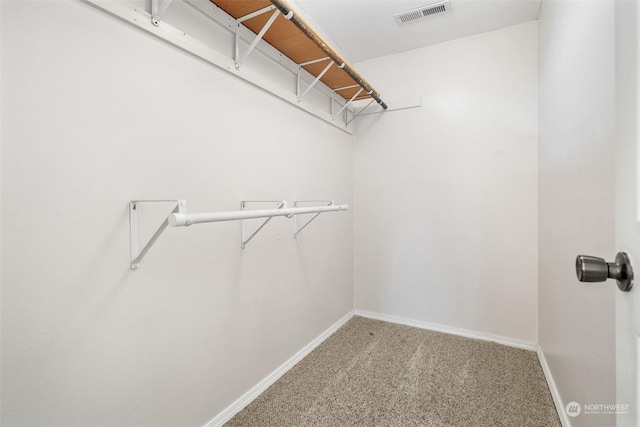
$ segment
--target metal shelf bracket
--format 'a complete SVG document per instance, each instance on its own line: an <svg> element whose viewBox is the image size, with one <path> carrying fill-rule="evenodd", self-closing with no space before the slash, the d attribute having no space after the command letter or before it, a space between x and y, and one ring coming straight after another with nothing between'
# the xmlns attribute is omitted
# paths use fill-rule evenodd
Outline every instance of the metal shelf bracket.
<svg viewBox="0 0 640 427"><path fill-rule="evenodd" d="M262 223L250 236L245 239L245 228L244 220L241 220L241 248L244 249L249 241L273 218L273 216L266 218ZM287 202L282 200L276 201L241 201L241 211L245 211L247 203L278 203L277 209L287 209ZM291 218L291 216L287 214L287 218Z"/></svg>
<svg viewBox="0 0 640 427"><path fill-rule="evenodd" d="M168 219L171 214L178 213L186 213L186 200L145 200L143 201L131 201L129 204L130 230L130 268L134 270L138 269L142 260L153 245L168 225ZM147 203L170 203L171 201L176 203L175 207L160 225L146 244L143 249L139 251L138 222L138 209L140 204Z"/></svg>
<svg viewBox="0 0 640 427"><path fill-rule="evenodd" d="M236 20L235 35L235 68L239 70L241 65L246 59L257 45L274 22L281 12L272 5L264 8L245 16L241 17ZM270 11L276 9L260 31L253 40L245 52L241 56L240 51L240 26L242 22Z"/></svg>
<svg viewBox="0 0 640 427"><path fill-rule="evenodd" d="M329 70L335 63L335 62L328 57L318 59L314 60L299 64L298 63L297 80L297 88L296 95L297 93L298 103L302 100ZM329 62L313 81L309 84L304 93L300 94L300 90L301 72L303 67L307 65L313 64L319 62L325 61L329 59Z"/></svg>
<svg viewBox="0 0 640 427"><path fill-rule="evenodd" d="M334 119L342 113L353 101L363 90L364 89L360 88L342 107L339 111L332 116L333 120Z"/></svg>
<svg viewBox="0 0 640 427"><path fill-rule="evenodd" d="M354 113L353 117L349 120L346 123L346 125L350 124L350 123L363 113L375 100L372 99L368 104L357 113ZM385 111L387 110L382 110Z"/></svg>
<svg viewBox="0 0 640 427"><path fill-rule="evenodd" d="M174 0L152 0L151 3L152 8L151 15L151 22L154 26L159 27L160 23L162 17L172 2Z"/></svg>
<svg viewBox="0 0 640 427"><path fill-rule="evenodd" d="M298 215L294 216L293 227L293 237L297 239L297 235L315 219L323 212L318 212L301 226L298 229L298 220L297 216ZM323 203L327 206L334 206L334 200L326 201L328 200L316 201L306 200L304 201L294 201L294 208L298 207L298 203Z"/></svg>

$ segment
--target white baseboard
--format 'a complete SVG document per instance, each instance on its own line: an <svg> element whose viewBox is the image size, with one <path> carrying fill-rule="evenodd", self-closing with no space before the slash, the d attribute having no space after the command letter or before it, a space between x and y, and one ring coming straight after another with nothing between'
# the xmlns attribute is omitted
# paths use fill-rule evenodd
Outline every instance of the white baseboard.
<svg viewBox="0 0 640 427"><path fill-rule="evenodd" d="M539 344L537 347L537 354L551 394L558 414L563 427L571 427L571 424L567 415L564 409L564 405L561 398L552 375L548 364L544 355L544 352Z"/></svg>
<svg viewBox="0 0 640 427"><path fill-rule="evenodd" d="M440 332L481 340L494 342L505 345L518 348L532 351L536 351L537 347L537 343L528 342L500 336L482 333L474 331L421 321L372 312L360 310L355 310L355 315L367 318L405 325Z"/></svg>
<svg viewBox="0 0 640 427"><path fill-rule="evenodd" d="M217 427L221 426L228 421L256 398L280 378L289 370L319 345L346 323L354 316L354 311L351 311L308 344L293 356L228 407L206 424L206 427Z"/></svg>

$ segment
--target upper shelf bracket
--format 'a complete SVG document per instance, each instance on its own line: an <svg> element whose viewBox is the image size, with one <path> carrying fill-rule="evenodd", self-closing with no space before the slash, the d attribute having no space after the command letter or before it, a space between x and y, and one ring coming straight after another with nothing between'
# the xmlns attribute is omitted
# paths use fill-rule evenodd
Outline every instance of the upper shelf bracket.
<svg viewBox="0 0 640 427"><path fill-rule="evenodd" d="M345 103L342 107L333 117L334 118L340 115L352 102L363 90L360 86L360 89Z"/></svg>
<svg viewBox="0 0 640 427"><path fill-rule="evenodd" d="M333 89L332 92L330 106L330 113L333 121L338 114L335 113L335 109L336 97L339 91L347 89L356 88L360 86L356 84L357 85L352 85ZM345 110L344 119L345 124L347 121L347 114ZM343 111L344 109L340 110ZM339 102L338 105L340 105Z"/></svg>
<svg viewBox="0 0 640 427"><path fill-rule="evenodd" d="M160 23L162 17L172 2L174 0L152 0L151 3L152 8L151 15L151 22L154 26L159 27Z"/></svg>
<svg viewBox="0 0 640 427"><path fill-rule="evenodd" d="M298 63L297 82L297 94L298 102L300 102L309 92L320 80L329 70L335 63L335 62L328 57L318 59L314 60L299 64ZM329 62L313 81L309 84L304 93L300 94L300 87L301 75L302 67L315 63L324 61L329 59Z"/></svg>
<svg viewBox="0 0 640 427"><path fill-rule="evenodd" d="M352 118L346 122L347 126L349 124L364 112L375 100L372 99L367 105L358 112L354 114Z"/></svg>
<svg viewBox="0 0 640 427"><path fill-rule="evenodd" d="M272 5L259 10L250 14L237 19L236 21L235 36L235 68L239 70L241 65L250 54L263 37L264 35L274 22L281 12ZM243 21L260 15L267 12L276 9L259 33L258 33L244 53L240 56L240 26Z"/></svg>
<svg viewBox="0 0 640 427"><path fill-rule="evenodd" d="M138 215L139 205L145 203L165 203L176 202L175 208L171 211L169 215L176 213L186 213L186 200L146 200L144 201L131 201L129 204L130 228L130 268L134 270L139 268L140 263L146 254L169 224L168 221L169 216L163 221L146 244L143 249L139 251L138 220Z"/></svg>

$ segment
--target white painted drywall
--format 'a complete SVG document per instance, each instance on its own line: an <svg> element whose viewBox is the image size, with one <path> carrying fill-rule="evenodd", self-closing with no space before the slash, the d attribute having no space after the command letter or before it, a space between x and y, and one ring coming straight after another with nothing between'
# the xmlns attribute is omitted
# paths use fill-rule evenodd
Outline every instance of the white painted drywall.
<svg viewBox="0 0 640 427"><path fill-rule="evenodd" d="M615 176L616 184L615 209L616 213L615 250L625 252L630 256L632 264L636 270L636 279L640 261L639 215L640 211L640 183L638 179L639 166L640 116L640 3L632 0L617 0L615 4L615 35L616 99ZM640 367L640 291L637 278L633 287L629 292L615 292L616 321L616 403L627 405L626 411L617 414L616 427L636 427L640 422L640 390L638 378Z"/></svg>
<svg viewBox="0 0 640 427"><path fill-rule="evenodd" d="M134 199L187 199L190 212L237 210L242 199L334 199L340 203L352 203L352 137L306 113L136 29L80 1L2 1L2 426L202 426L352 309L352 212L324 214L293 240L291 220L276 217L243 251L239 247L240 222L197 225L165 231L137 271L129 271L128 201ZM172 207L142 208L144 232L159 223Z"/></svg>
<svg viewBox="0 0 640 427"><path fill-rule="evenodd" d="M539 23L539 262L539 340L563 404L573 401L583 404L615 404L615 283L579 283L575 275L575 258L579 253L612 259L615 255L614 238L614 130L615 124L614 3L610 1L548 1L543 3ZM612 416L582 415L571 419L571 426L603 426L616 424Z"/></svg>
<svg viewBox="0 0 640 427"><path fill-rule="evenodd" d="M354 279L356 309L405 318L533 343L537 342L537 22L529 22L497 31L360 63L357 68L385 95L423 97L423 107L359 118L356 133L354 195L355 232Z"/></svg>

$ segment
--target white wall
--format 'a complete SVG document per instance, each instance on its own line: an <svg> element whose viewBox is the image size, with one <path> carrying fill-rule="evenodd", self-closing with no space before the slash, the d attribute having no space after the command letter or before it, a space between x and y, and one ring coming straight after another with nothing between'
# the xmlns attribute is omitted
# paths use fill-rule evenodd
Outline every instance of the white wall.
<svg viewBox="0 0 640 427"><path fill-rule="evenodd" d="M341 203L352 203L352 136L285 103L80 1L2 2L2 426L201 426L352 309L352 212L322 215L294 241L289 220L276 218L241 251L238 221L167 230L148 254L139 271L129 271L128 201L134 199L187 199L190 211L237 210L242 199L333 199ZM159 223L170 208L145 209L146 224Z"/></svg>
<svg viewBox="0 0 640 427"><path fill-rule="evenodd" d="M616 215L615 250L627 252L637 273L640 263L640 230L639 226L640 208L638 170L640 131L640 43L640 3L632 0L620 0L615 2L615 26L616 106L615 169L616 190L615 207ZM640 291L637 280L630 292L615 292L616 321L616 403L629 404L628 413L617 415L617 427L636 427L640 422L640 391L637 375L640 369Z"/></svg>
<svg viewBox="0 0 640 427"><path fill-rule="evenodd" d="M540 13L539 104L539 293L540 343L564 405L571 401L583 404L615 403L615 321L614 300L616 289L615 283L579 283L575 275L575 258L579 253L612 259L615 255L614 238L614 155L613 144L615 120L614 5L611 1L583 1L567 2L545 1ZM612 417L591 415L572 418L572 426L599 426L616 424Z"/></svg>
<svg viewBox="0 0 640 427"><path fill-rule="evenodd" d="M531 22L496 31L361 63L357 67L384 94L423 97L423 107L358 119L355 155L355 241L355 304L358 309L533 343L537 340L537 22Z"/></svg>

